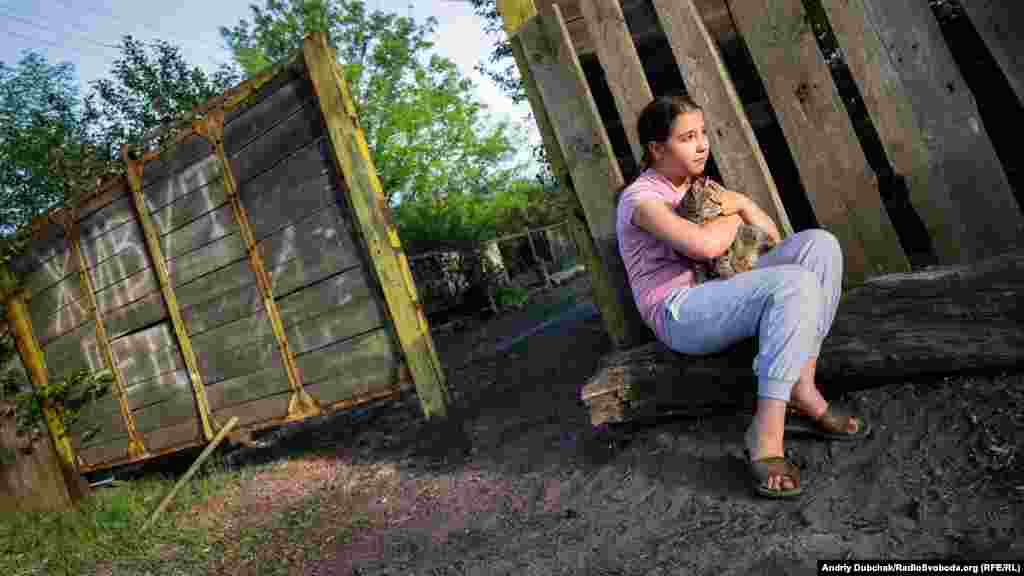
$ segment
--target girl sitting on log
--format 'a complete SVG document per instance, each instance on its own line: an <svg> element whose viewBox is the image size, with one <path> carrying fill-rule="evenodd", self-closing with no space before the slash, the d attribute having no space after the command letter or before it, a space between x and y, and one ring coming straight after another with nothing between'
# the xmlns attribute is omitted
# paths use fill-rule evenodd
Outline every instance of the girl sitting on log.
<svg viewBox="0 0 1024 576"><path fill-rule="evenodd" d="M820 229L805 230L782 240L773 221L747 196L720 188L721 216L698 225L682 218L674 210L697 177L702 175L710 151L702 109L686 96L656 98L641 112L636 129L644 149L643 172L623 190L618 200L617 219L618 244L638 310L661 342L679 353L699 355L719 352L744 339L757 335L759 348L752 367L758 380L756 413L744 437L754 491L763 496L777 498L795 497L801 493L799 469L784 457L783 437L785 429L809 431L824 438L851 440L862 438L870 431L864 418L840 412L823 398L814 381L817 355L833 321L840 298L843 260L838 242L830 232ZM694 269L726 253L742 224L757 226L768 233L776 247L759 256L752 270L697 284ZM790 401L795 409L787 426L787 405Z"/></svg>

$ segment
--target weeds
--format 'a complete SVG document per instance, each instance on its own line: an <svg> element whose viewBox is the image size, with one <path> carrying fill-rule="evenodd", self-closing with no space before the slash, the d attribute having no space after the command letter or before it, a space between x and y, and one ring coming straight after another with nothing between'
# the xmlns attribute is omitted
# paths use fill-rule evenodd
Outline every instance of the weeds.
<svg viewBox="0 0 1024 576"><path fill-rule="evenodd" d="M210 531L193 519L184 517L197 504L236 488L244 474L227 470L222 463L214 462L204 468L202 475L193 480L191 489L180 492L166 516L145 533L141 527L161 498L173 486L174 478L158 477L119 483L112 487L97 489L75 509L62 512L22 512L5 515L0 521L0 572L13 576L113 574L180 574L203 573L200 567L209 555Z"/></svg>

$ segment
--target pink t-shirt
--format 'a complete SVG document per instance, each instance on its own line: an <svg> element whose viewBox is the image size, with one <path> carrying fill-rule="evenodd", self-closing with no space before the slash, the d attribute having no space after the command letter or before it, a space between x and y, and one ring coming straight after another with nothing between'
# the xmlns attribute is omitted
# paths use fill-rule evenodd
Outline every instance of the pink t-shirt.
<svg viewBox="0 0 1024 576"><path fill-rule="evenodd" d="M676 207L684 194L676 189L667 178L649 168L623 191L618 202L616 227L619 251L622 257L636 304L643 319L661 342L668 342L663 326L664 302L669 293L681 287L692 287L695 283L693 261L679 254L667 243L632 223L633 212L640 201L654 198Z"/></svg>

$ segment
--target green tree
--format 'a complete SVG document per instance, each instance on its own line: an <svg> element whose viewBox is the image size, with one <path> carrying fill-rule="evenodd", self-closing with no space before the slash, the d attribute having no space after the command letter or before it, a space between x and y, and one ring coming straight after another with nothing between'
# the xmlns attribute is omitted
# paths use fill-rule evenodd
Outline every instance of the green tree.
<svg viewBox="0 0 1024 576"><path fill-rule="evenodd" d="M94 189L99 179L122 170L120 151L123 145L141 146L157 127L181 119L200 104L226 90L240 79L238 72L225 65L212 75L187 63L176 46L161 40L149 45L125 35L121 47L121 54L114 62L109 77L93 82L85 99L81 100L71 64L51 64L40 54L28 52L14 68L0 63L0 235L8 235L41 214L81 193Z"/></svg>
<svg viewBox="0 0 1024 576"><path fill-rule="evenodd" d="M81 111L73 67L67 63L51 64L40 54L27 51L14 67L0 63L0 235L7 235L68 197L72 190L53 168L56 150L62 151L68 156L82 151Z"/></svg>
<svg viewBox="0 0 1024 576"><path fill-rule="evenodd" d="M266 0L264 7L252 5L252 22L242 19L232 28L221 28L222 37L233 52L236 61L250 76L299 49L304 35L314 31L326 32L331 46L338 52L376 168L391 206L408 199L438 201L446 195L492 191L501 188L517 170L507 165L513 150L513 135L507 122L485 123L485 106L476 100L472 82L461 75L452 60L430 53L436 20L430 19L422 25L409 18L377 11L368 12L364 2L343 0Z"/></svg>
<svg viewBox="0 0 1024 576"><path fill-rule="evenodd" d="M148 44L124 35L121 46L121 55L114 61L109 76L90 83L90 91L84 102L84 119L90 139L108 160L118 162L122 145L150 146L149 139L159 127L173 124L186 118L196 107L226 91L241 80L241 74L230 65L224 64L212 74L187 63L176 45L160 40Z"/></svg>

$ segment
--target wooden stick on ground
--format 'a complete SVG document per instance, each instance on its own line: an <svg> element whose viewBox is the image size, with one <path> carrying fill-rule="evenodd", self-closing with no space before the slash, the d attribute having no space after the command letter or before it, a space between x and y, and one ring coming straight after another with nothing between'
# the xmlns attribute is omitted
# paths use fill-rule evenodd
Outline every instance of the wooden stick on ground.
<svg viewBox="0 0 1024 576"><path fill-rule="evenodd" d="M143 527L143 531L149 528L164 511L179 489L192 477L202 464L226 437L228 433L238 423L238 417L236 416L230 419L219 431L216 435L181 478L176 483L163 499Z"/></svg>

